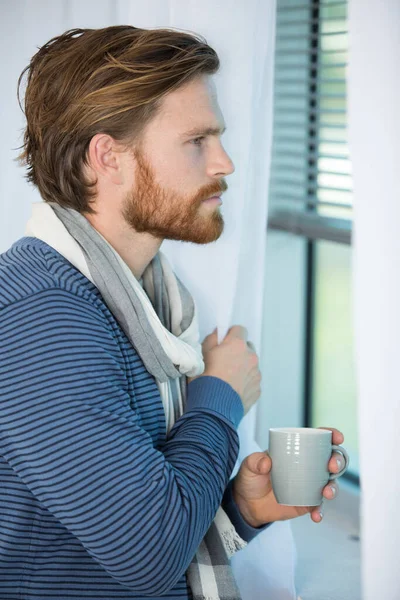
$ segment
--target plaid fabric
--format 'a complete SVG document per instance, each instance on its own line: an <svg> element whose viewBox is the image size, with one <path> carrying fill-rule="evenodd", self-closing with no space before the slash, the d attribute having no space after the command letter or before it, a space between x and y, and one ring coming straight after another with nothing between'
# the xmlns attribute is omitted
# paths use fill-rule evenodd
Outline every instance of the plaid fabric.
<svg viewBox="0 0 400 600"><path fill-rule="evenodd" d="M195 556L188 569L187 574L188 581L191 588L194 600L213 600L217 599L236 600L241 598L240 593L230 567L229 558L237 551L247 545L237 534L232 536L231 530L232 524L224 511L219 507L214 520L201 543Z"/></svg>

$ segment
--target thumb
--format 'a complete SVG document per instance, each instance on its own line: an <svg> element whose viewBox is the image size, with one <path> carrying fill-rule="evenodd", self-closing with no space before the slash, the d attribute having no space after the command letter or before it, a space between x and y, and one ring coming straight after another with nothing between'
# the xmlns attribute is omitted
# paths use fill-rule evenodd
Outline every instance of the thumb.
<svg viewBox="0 0 400 600"><path fill-rule="evenodd" d="M246 457L246 459L242 462L241 469L243 469L242 473L245 477L246 474L265 475L269 473L272 466L272 462L270 457L267 451L263 452L256 452Z"/></svg>

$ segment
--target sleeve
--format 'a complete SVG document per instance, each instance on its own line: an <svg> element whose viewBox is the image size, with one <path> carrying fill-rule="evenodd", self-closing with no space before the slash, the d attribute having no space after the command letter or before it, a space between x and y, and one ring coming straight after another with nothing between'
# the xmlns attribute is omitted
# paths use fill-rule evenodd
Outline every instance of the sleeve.
<svg viewBox="0 0 400 600"><path fill-rule="evenodd" d="M161 452L154 447L151 437L140 425L140 419L131 407L123 359L111 328L101 311L84 299L64 290L53 289L40 292L3 309L0 322L0 439L6 460L34 495L81 543L89 554L118 582L138 595L158 596L172 589L187 569L219 506L238 454L237 424L244 414L240 396L224 381L211 377L200 378L188 385L188 409L175 424Z"/></svg>
<svg viewBox="0 0 400 600"><path fill-rule="evenodd" d="M224 493L221 505L235 528L239 536L245 541L249 543L260 533L269 527L273 523L268 523L256 528L248 524L242 516L240 511L234 499L232 491L233 479L231 479Z"/></svg>

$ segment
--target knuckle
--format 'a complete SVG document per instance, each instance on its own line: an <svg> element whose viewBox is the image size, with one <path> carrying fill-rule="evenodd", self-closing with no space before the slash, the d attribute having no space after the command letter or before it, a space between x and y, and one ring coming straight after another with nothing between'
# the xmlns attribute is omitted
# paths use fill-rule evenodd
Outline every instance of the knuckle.
<svg viewBox="0 0 400 600"><path fill-rule="evenodd" d="M253 353L252 353L250 357L250 364L255 367L258 366L259 361L258 358L257 354Z"/></svg>
<svg viewBox="0 0 400 600"><path fill-rule="evenodd" d="M236 338L234 341L234 342L236 346L239 351L244 352L247 348L247 346L246 341L240 338Z"/></svg>
<svg viewBox="0 0 400 600"><path fill-rule="evenodd" d="M247 330L244 326L240 325L233 325L230 329L231 332L236 334L243 335L247 337Z"/></svg>

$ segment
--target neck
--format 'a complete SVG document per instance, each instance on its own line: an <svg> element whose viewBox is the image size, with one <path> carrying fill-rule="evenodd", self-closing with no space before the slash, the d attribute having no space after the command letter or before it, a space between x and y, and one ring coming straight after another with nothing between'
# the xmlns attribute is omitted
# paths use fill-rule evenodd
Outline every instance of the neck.
<svg viewBox="0 0 400 600"><path fill-rule="evenodd" d="M138 233L131 229L128 224L124 223L121 228L121 223L111 219L106 222L102 219L100 215L84 214L85 217L91 224L107 241L118 253L130 269L137 280L141 279L143 273L154 257L157 253L163 241L147 233Z"/></svg>

